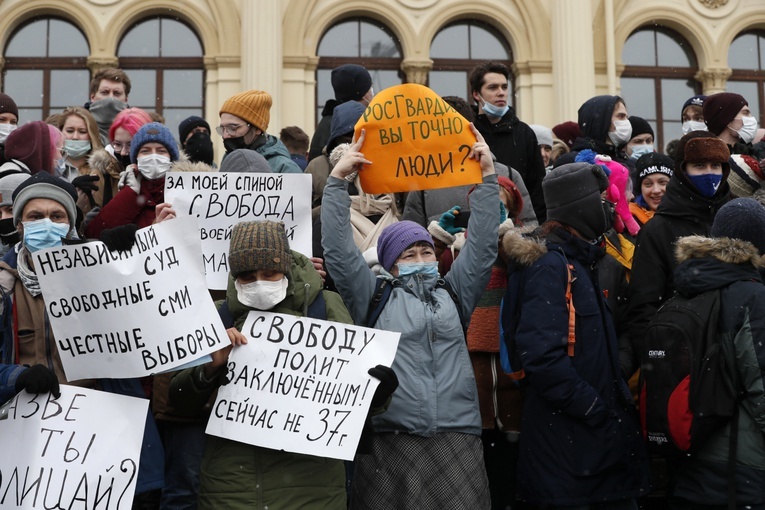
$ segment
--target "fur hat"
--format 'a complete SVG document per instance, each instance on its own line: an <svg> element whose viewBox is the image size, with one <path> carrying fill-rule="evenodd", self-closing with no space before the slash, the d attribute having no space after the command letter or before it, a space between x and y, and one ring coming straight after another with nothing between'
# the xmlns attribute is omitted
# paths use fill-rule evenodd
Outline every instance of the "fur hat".
<svg viewBox="0 0 765 510"><path fill-rule="evenodd" d="M355 64L345 64L336 68L331 71L331 82L335 95L337 101L344 102L353 100L358 101L369 91L372 86L372 79L367 69L362 66Z"/></svg>
<svg viewBox="0 0 765 510"><path fill-rule="evenodd" d="M765 207L752 198L737 198L723 205L715 216L711 230L711 236L718 238L722 237L734 239L740 239L752 243L758 250L760 254L765 253Z"/></svg>
<svg viewBox="0 0 765 510"><path fill-rule="evenodd" d="M38 172L25 180L17 186L12 195L14 225L18 225L21 221L23 209L31 199L42 198L54 200L64 207L68 215L70 230L75 228L75 221L77 217L77 209L76 204L77 192L74 186L66 180L54 176L46 172Z"/></svg>
<svg viewBox="0 0 765 510"><path fill-rule="evenodd" d="M29 178L31 176L26 173L14 170L0 172L0 207L13 205L13 194L17 187Z"/></svg>
<svg viewBox="0 0 765 510"><path fill-rule="evenodd" d="M731 156L731 170L727 181L731 189L731 193L737 197L751 197L756 190L760 189L761 185L760 169L757 160L750 156L735 154Z"/></svg>
<svg viewBox="0 0 765 510"><path fill-rule="evenodd" d="M602 204L601 193L609 187L609 180L601 166L582 162L574 163L564 164L552 170L544 177L542 184L544 199L547 206L547 220L553 220L572 227L588 239L596 239L604 233L608 224Z"/></svg>
<svg viewBox="0 0 765 510"><path fill-rule="evenodd" d="M682 122L682 117L687 107L692 106L697 106L703 108L705 100L707 99L707 95L696 95L686 100L682 107L681 112L681 120Z"/></svg>
<svg viewBox="0 0 765 510"><path fill-rule="evenodd" d="M719 136L732 120L733 121L743 107L749 105L744 97L735 93L725 92L711 95L706 98L703 105L703 113L705 122L710 132Z"/></svg>
<svg viewBox="0 0 765 510"><path fill-rule="evenodd" d="M272 105L272 98L270 94L261 90L249 90L233 96L224 102L218 114L228 113L244 120L264 132L266 132L268 128L270 120L270 109Z"/></svg>
<svg viewBox="0 0 765 510"><path fill-rule="evenodd" d="M179 150L176 142L170 130L163 124L154 122L143 125L138 131L132 139L130 150L131 161L134 165L137 161L138 153L141 147L147 143L154 142L162 144L169 152L171 161L177 161L179 158Z"/></svg>
<svg viewBox="0 0 765 510"><path fill-rule="evenodd" d="M273 173L265 158L256 151L248 149L237 149L228 154L221 163L219 172L235 172L242 173L246 172L255 173Z"/></svg>
<svg viewBox="0 0 765 510"><path fill-rule="evenodd" d="M11 113L15 115L18 120L18 108L16 104L12 98L6 94L0 92L0 113Z"/></svg>
<svg viewBox="0 0 765 510"><path fill-rule="evenodd" d="M185 146L186 140L190 132L194 129L198 127L203 127L207 129L208 133L212 133L210 127L206 120L198 116L190 116L180 122L179 127L179 140L182 146Z"/></svg>
<svg viewBox="0 0 765 510"><path fill-rule="evenodd" d="M700 137L687 140L683 147L684 151L683 164L701 162L712 162L727 165L730 157L730 152L727 145L724 141L716 137Z"/></svg>
<svg viewBox="0 0 765 510"><path fill-rule="evenodd" d="M398 258L408 247L417 242L425 242L433 246L433 241L428 231L420 225L412 221L404 220L390 225L384 228L379 237L377 243L377 247L378 259L386 271L390 271Z"/></svg>
<svg viewBox="0 0 765 510"><path fill-rule="evenodd" d="M541 125L535 124L529 126L535 133L537 139L538 145L546 145L552 148L553 142L553 133L551 129Z"/></svg>
<svg viewBox="0 0 765 510"><path fill-rule="evenodd" d="M249 221L236 224L233 228L228 257L230 272L235 278L245 272L261 270L273 270L281 272L287 275L290 271L292 259L290 248L283 222L267 221Z"/></svg>

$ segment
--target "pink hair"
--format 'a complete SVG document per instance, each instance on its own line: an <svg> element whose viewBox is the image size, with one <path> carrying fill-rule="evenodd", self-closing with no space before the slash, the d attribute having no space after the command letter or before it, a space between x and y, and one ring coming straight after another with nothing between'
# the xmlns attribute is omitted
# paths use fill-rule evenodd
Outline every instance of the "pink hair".
<svg viewBox="0 0 765 510"><path fill-rule="evenodd" d="M59 145L61 141L64 137L62 132L55 126L48 124L49 135L50 139L50 147L51 169L55 168L57 162L61 157L59 150Z"/></svg>
<svg viewBox="0 0 765 510"><path fill-rule="evenodd" d="M147 112L139 108L126 108L119 112L114 119L109 130L109 139L114 141L115 132L117 128L122 128L128 131L132 136L145 124L152 122L151 118Z"/></svg>

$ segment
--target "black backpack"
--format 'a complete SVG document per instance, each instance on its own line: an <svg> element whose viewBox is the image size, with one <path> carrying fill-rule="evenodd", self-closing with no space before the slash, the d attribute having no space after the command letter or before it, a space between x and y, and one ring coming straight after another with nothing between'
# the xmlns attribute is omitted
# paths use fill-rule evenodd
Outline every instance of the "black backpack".
<svg viewBox="0 0 765 510"><path fill-rule="evenodd" d="M689 298L677 293L659 308L646 330L641 355L640 390L640 416L642 430L649 452L664 456L693 453L716 430L730 421L737 412L737 400L721 354L718 331L721 296L721 289L704 292Z"/></svg>

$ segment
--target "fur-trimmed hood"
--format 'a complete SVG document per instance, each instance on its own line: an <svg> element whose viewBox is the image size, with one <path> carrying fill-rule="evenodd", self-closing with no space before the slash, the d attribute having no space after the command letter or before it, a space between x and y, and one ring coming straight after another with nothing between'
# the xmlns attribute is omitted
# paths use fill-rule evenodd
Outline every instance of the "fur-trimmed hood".
<svg viewBox="0 0 765 510"><path fill-rule="evenodd" d="M88 159L88 165L92 170L96 170L103 175L110 175L113 179L118 179L123 169L116 159L104 149L99 149L91 152L91 153Z"/></svg>
<svg viewBox="0 0 765 510"><path fill-rule="evenodd" d="M545 240L540 238L527 235L532 233L533 229L526 227L509 229L503 236L501 245L504 252L510 260L521 266L525 267L530 265L547 253L547 248Z"/></svg>
<svg viewBox="0 0 765 510"><path fill-rule="evenodd" d="M701 236L686 236L678 239L675 245L675 257L679 264L691 259L712 258L728 264L745 264L750 263L757 268L765 267L765 260L753 244L739 239L723 238L712 238Z"/></svg>

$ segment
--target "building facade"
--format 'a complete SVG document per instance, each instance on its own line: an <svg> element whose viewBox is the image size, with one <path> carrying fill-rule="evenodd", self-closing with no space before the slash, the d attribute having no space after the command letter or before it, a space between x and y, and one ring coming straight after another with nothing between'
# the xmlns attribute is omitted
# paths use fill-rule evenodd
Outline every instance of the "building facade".
<svg viewBox="0 0 765 510"><path fill-rule="evenodd" d="M42 119L69 105L79 105L87 101L89 75L104 65L125 68L134 84L128 103L161 113L171 128L189 114L201 114L213 125L217 123L219 106L234 93L253 88L268 90L274 98L269 131L276 134L282 126L299 125L311 135L325 101L330 98L329 71L339 63L356 62L366 66L373 74L375 90L404 82L430 85L438 94L468 96L467 73L474 64L488 59L506 62L512 71L513 103L523 121L551 126L566 120L575 120L580 103L595 94L622 94L632 114L643 116L654 124L660 146L680 133L680 106L693 94L735 91L747 97L761 124L765 123L765 2L759 0L471 0L189 0L0 0L1 89L17 100L23 121Z"/></svg>

